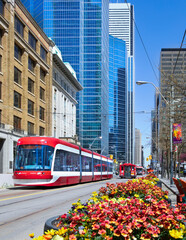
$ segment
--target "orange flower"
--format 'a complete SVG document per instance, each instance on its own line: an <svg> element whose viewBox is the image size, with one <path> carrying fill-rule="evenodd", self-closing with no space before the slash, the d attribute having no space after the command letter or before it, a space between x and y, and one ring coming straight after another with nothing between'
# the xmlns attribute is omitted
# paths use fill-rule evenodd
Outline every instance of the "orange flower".
<svg viewBox="0 0 186 240"><path fill-rule="evenodd" d="M69 236L69 240L77 240L76 236L73 234Z"/></svg>
<svg viewBox="0 0 186 240"><path fill-rule="evenodd" d="M44 239L48 240L52 239L52 235L48 234L47 235L43 235Z"/></svg>

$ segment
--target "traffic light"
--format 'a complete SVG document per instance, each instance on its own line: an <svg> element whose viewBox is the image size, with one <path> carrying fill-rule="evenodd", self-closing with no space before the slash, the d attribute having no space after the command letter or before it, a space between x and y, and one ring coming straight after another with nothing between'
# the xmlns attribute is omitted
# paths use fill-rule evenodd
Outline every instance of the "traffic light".
<svg viewBox="0 0 186 240"><path fill-rule="evenodd" d="M152 155L149 155L149 160L152 160Z"/></svg>
<svg viewBox="0 0 186 240"><path fill-rule="evenodd" d="M149 161L149 158L147 156L146 161Z"/></svg>
<svg viewBox="0 0 186 240"><path fill-rule="evenodd" d="M110 155L110 159L113 159L113 155Z"/></svg>

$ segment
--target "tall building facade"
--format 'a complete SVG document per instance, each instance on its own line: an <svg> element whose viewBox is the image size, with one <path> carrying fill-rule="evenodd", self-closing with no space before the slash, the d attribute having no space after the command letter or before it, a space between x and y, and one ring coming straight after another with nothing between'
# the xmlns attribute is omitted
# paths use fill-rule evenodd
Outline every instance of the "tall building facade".
<svg viewBox="0 0 186 240"><path fill-rule="evenodd" d="M173 141L173 154L174 152L174 148L177 144L178 148L178 153L180 162L186 162L186 70L185 72L186 66L186 48L181 49L179 48L162 48L160 55L160 90L167 102L167 105L162 97L160 102L159 125L159 138L161 149L161 153L166 163L170 160L167 158L170 154L170 126L174 123L181 124L182 134L182 143L175 144ZM174 155L172 159L175 159ZM162 167L165 169L165 166Z"/></svg>
<svg viewBox="0 0 186 240"><path fill-rule="evenodd" d="M0 173L12 173L13 169L13 162L15 155L17 142L20 137L31 135L46 135L51 136L52 132L51 124L52 118L51 110L52 106L52 48L54 44L44 33L28 12L20 1L17 0L13 1L0 1L0 80L0 166Z"/></svg>
<svg viewBox="0 0 186 240"><path fill-rule="evenodd" d="M114 158L118 160L118 162L125 162L127 155L127 51L125 41L117 38L110 35L109 38L109 154L113 154Z"/></svg>
<svg viewBox="0 0 186 240"><path fill-rule="evenodd" d="M88 148L90 144L94 141L92 148L104 154L108 154L108 109L109 77L109 14L109 0L101 0L97 1L89 0L64 0L56 1L43 0L35 1L31 0L23 1L26 7L32 11L32 14L48 36L52 38L61 51L64 61L71 64L77 75L78 80L84 88L77 97L78 104L77 109L77 132L79 136L79 139L83 147ZM40 9L37 15L38 8Z"/></svg>
<svg viewBox="0 0 186 240"><path fill-rule="evenodd" d="M142 155L141 151L142 153L141 138L141 133L139 129L135 128L135 159L134 164L141 166L142 164Z"/></svg>
<svg viewBox="0 0 186 240"><path fill-rule="evenodd" d="M134 86L135 80L135 76L134 71L135 73L134 58L134 6L129 3L123 3L126 1L118 0L110 0L109 9L109 34L120 39L124 40L126 43L127 50L128 56L128 68L127 66L128 72L127 76L128 78L127 94L128 108L127 112L128 120L127 124L128 138L128 153L127 157L126 162L130 162L133 163L134 159L134 97L135 91Z"/></svg>

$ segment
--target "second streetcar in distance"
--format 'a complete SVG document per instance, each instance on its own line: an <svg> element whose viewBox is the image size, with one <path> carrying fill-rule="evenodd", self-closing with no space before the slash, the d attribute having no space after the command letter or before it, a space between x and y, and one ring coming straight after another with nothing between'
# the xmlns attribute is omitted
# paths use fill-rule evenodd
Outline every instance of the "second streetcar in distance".
<svg viewBox="0 0 186 240"><path fill-rule="evenodd" d="M136 170L136 166L135 164L127 163L123 163L125 164L120 164L119 173L120 178L136 178L137 175Z"/></svg>

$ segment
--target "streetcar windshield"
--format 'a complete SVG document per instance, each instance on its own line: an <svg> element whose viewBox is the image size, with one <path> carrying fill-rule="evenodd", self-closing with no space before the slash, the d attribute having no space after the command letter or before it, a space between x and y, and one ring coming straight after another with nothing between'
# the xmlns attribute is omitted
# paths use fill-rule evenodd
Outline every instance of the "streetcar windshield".
<svg viewBox="0 0 186 240"><path fill-rule="evenodd" d="M14 170L34 170L38 171L43 170L51 170L52 160L53 158L54 148L50 146L42 145L19 145L17 148L17 152L14 166Z"/></svg>

